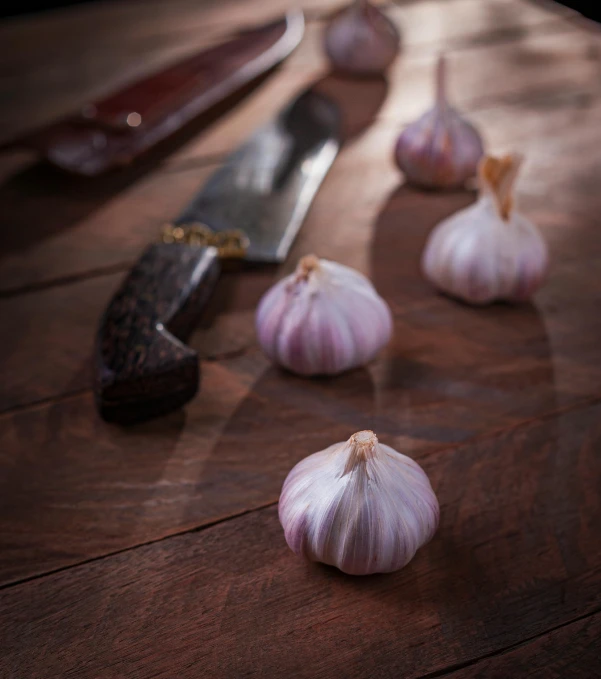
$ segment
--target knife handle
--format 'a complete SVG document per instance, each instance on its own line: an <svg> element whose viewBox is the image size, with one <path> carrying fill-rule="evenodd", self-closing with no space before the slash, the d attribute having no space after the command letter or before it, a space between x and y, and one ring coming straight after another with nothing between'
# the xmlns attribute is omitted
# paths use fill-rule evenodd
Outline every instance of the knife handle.
<svg viewBox="0 0 601 679"><path fill-rule="evenodd" d="M194 397L198 390L200 374L198 354L184 343L194 327L216 284L220 270L217 249L162 243L149 246L145 251L109 304L102 318L96 340L95 396L99 412L105 420L124 424L142 421L177 409Z"/></svg>

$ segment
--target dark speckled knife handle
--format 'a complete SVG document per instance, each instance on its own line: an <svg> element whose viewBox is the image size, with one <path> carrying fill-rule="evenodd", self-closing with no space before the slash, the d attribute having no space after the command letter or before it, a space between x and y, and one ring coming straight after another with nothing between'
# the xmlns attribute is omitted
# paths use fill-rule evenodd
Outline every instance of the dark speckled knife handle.
<svg viewBox="0 0 601 679"><path fill-rule="evenodd" d="M197 353L184 344L216 284L220 268L216 249L195 247L182 244L156 244L148 247L110 303L102 319L96 341L96 399L100 413L105 420L125 424L152 418L179 408L196 395L199 384L199 361Z"/></svg>

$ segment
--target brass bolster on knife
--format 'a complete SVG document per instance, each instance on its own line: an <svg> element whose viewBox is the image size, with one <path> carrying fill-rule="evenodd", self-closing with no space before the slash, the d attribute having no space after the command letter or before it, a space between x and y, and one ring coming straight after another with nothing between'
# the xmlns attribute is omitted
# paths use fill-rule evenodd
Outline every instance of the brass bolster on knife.
<svg viewBox="0 0 601 679"><path fill-rule="evenodd" d="M220 258L231 258L240 259L245 257L250 242L247 236L240 230L229 230L218 232L214 231L204 224L199 222L193 222L180 225L176 225L169 223L163 227L161 239L165 243L181 243L193 246L206 247L212 246L216 248Z"/></svg>

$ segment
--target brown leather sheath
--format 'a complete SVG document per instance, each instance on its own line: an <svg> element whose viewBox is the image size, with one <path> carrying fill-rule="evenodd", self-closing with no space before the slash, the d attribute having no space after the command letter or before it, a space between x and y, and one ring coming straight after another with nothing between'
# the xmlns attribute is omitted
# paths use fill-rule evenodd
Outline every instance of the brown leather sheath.
<svg viewBox="0 0 601 679"><path fill-rule="evenodd" d="M77 175L95 176L117 167L130 164L139 156L179 130L189 122L282 61L300 43L304 28L302 13L290 13L285 17L267 25L240 33L229 41L196 54L132 84L103 100L85 105L80 112L2 145L3 149L23 147L35 150L52 164Z"/></svg>

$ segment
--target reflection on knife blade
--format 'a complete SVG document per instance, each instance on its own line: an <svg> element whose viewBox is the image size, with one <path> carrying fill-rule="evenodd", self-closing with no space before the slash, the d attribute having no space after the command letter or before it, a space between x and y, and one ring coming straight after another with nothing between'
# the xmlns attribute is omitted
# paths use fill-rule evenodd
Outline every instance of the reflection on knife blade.
<svg viewBox="0 0 601 679"><path fill-rule="evenodd" d="M300 96L274 120L256 132L248 142L230 156L223 165L208 180L201 191L175 222L179 226L200 222L217 232L235 229L243 231L250 241L245 257L249 261L281 261L285 258L313 198L338 151L340 122L337 106L322 94L309 90Z"/></svg>

